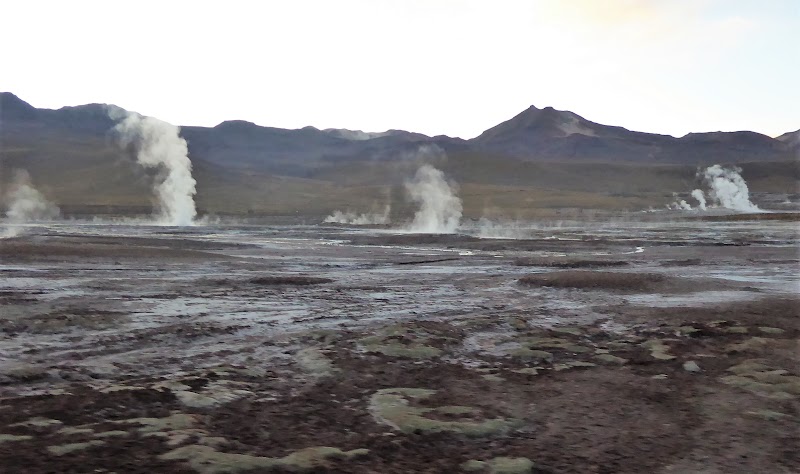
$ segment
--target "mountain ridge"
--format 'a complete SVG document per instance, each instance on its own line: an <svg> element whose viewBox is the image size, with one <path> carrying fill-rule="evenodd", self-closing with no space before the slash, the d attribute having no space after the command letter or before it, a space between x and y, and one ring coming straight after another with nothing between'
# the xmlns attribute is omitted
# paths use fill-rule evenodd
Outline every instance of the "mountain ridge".
<svg viewBox="0 0 800 474"><path fill-rule="evenodd" d="M797 158L797 132L790 132L775 139L753 132L716 132L692 133L680 138L643 132L592 122L573 112L532 106L470 140L442 135L432 137L399 129L375 133L338 129L264 127L244 120L226 120L213 127L181 126L180 133L188 144L190 158L198 178L199 200L207 206L233 206L242 213L254 206L260 209L284 209L273 202L268 186L277 186L305 209L322 208L334 201L324 195L311 199L317 193L338 193L350 186L358 199L366 199L358 186L374 190L382 186L400 187L423 161L432 163L466 186L476 186L473 205L481 208L495 204L502 208L526 202L524 197L512 198L526 188L541 200L543 189L566 190L624 196L645 192L670 193L695 186L697 167L719 163L740 165L759 176L759 188L791 191L800 178L800 162ZM56 191L61 202L142 203L142 185L153 177L133 165L133 155L114 144L113 121L107 112L112 105L98 103L39 110L11 93L0 93L0 182L12 175L3 169L24 168L37 180ZM596 202L611 202L606 195ZM489 188L500 194L487 196Z"/></svg>
<svg viewBox="0 0 800 474"><path fill-rule="evenodd" d="M340 128L319 129L311 126L293 129L259 125L249 121L236 119L226 120L212 127L176 125L182 128L203 129L217 129L232 124L247 124L255 128L279 131L298 131L307 129L354 141L367 141L388 136L413 136L419 139L447 139L472 143L490 143L492 139L520 128L526 131L539 131L546 130L549 134L548 138L566 138L572 135L606 138L619 138L624 135L668 142L705 136L723 137L733 135L749 134L783 142L794 142L800 140L800 130L785 133L777 137L771 137L754 131L725 131L691 132L681 137L649 132L633 131L620 126L602 124L588 120L574 112L557 110L550 106L540 109L532 105L517 115L486 130L476 137L469 139L444 135L430 136L418 132L395 129L387 130L383 132L370 132ZM24 119L28 120L47 117L59 117L65 122L70 119L74 121L84 120L90 117L98 122L113 123L106 113L107 108L116 106L104 103L94 103L62 107L58 109L37 108L10 92L0 92L0 118Z"/></svg>

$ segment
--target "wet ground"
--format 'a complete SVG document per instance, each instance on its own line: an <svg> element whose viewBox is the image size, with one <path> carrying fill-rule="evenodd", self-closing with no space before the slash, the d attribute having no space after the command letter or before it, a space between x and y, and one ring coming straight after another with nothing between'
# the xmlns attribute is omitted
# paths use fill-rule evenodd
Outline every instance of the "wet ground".
<svg viewBox="0 0 800 474"><path fill-rule="evenodd" d="M444 236L404 234L389 230L310 226L200 226L188 229L74 223L27 227L22 235L0 241L0 472L266 472L693 473L800 473L800 253L796 221L638 221L623 219L590 224L570 222L467 227L466 234Z"/></svg>

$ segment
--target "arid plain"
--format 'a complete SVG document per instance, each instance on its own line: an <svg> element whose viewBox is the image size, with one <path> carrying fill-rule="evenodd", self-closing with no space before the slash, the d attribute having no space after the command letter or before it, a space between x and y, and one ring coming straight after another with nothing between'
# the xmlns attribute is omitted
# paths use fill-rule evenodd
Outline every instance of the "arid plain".
<svg viewBox="0 0 800 474"><path fill-rule="evenodd" d="M744 216L706 220L666 212L632 219L623 215L594 222L549 221L488 229L465 225L454 235L409 234L388 228L333 225L212 225L177 228L133 224L64 222L26 227L24 235L0 240L1 274L0 471L26 465L25 472L537 472L541 473L628 472L797 472L800 413L797 218L758 220Z"/></svg>

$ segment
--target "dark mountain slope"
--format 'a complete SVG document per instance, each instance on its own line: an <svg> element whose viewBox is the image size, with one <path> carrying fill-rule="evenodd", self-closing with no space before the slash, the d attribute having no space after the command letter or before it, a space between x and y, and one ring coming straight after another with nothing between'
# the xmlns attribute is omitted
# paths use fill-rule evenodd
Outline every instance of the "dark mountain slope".
<svg viewBox="0 0 800 474"><path fill-rule="evenodd" d="M704 164L712 162L761 161L789 159L789 148L786 143L752 132L721 132L689 134L682 138L632 131L619 127L597 124L569 111L557 111L550 107L539 109L533 106L511 119L488 130L471 141L480 150L531 161L556 160L619 162Z"/></svg>
<svg viewBox="0 0 800 474"><path fill-rule="evenodd" d="M776 140L780 141L788 145L790 149L796 153L800 154L800 130L792 132L788 132L776 138Z"/></svg>

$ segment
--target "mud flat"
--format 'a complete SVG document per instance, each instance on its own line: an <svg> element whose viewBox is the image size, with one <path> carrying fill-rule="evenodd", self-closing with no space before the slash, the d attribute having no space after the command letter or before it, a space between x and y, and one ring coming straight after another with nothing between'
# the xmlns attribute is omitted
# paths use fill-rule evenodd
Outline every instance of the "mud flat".
<svg viewBox="0 0 800 474"><path fill-rule="evenodd" d="M0 472L131 472L554 473L800 472L800 294L798 237L794 221L736 221L535 227L520 238L481 239L473 235L417 236L380 229L304 226L209 226L181 230L141 226L58 225L28 228L23 235L0 241Z"/></svg>

